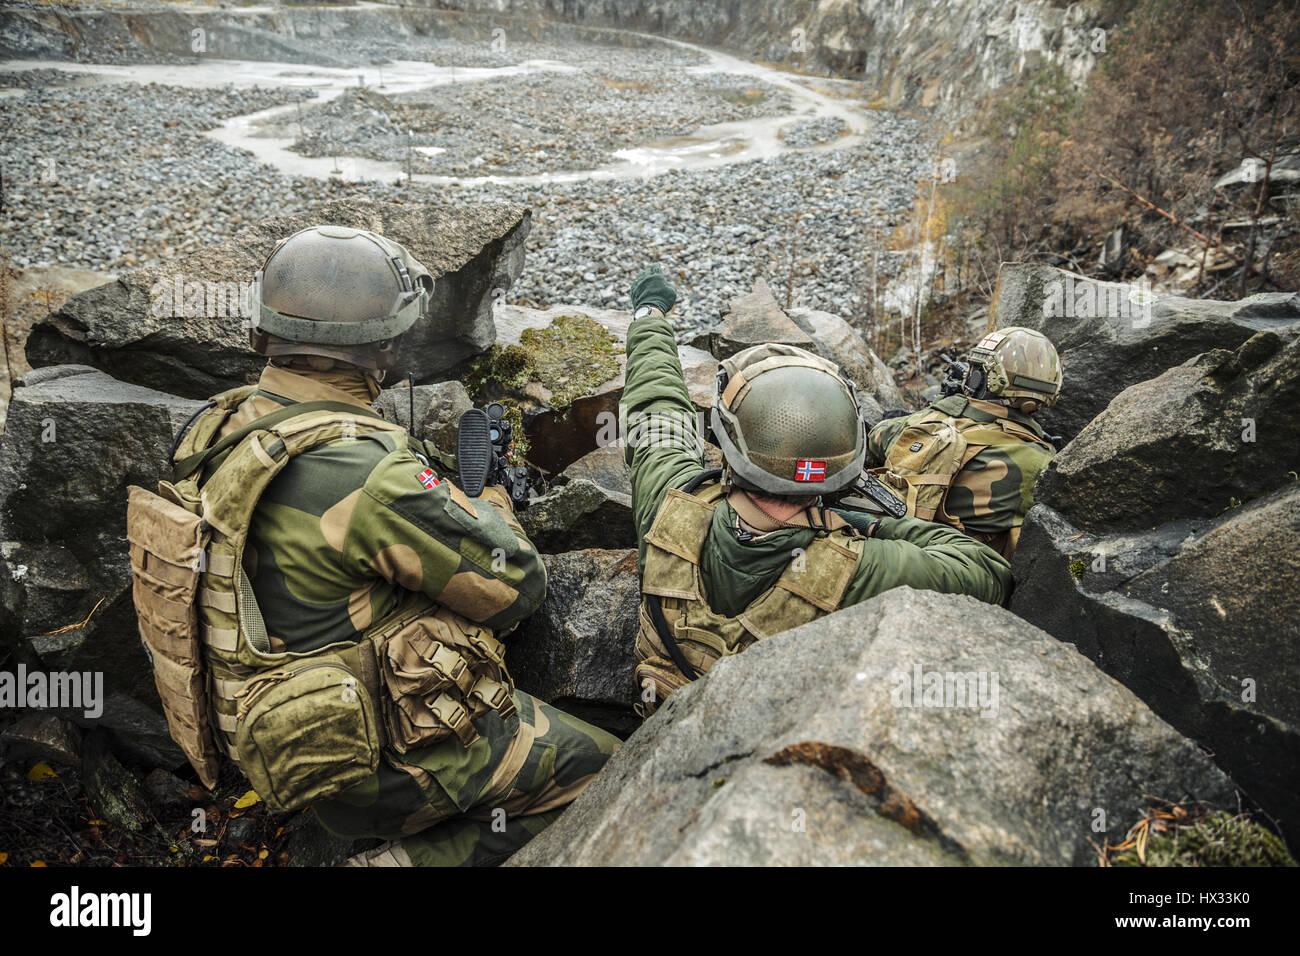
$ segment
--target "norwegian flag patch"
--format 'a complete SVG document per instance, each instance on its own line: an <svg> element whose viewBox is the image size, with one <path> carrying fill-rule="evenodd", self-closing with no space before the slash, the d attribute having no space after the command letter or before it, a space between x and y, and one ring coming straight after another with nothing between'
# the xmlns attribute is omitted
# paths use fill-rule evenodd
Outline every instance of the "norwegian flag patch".
<svg viewBox="0 0 1300 956"><path fill-rule="evenodd" d="M436 477L432 469L427 468L416 476L418 481L427 489L431 489L439 485L439 481Z"/></svg>
<svg viewBox="0 0 1300 956"><path fill-rule="evenodd" d="M820 482L825 480L826 474L826 460L818 460L798 459L796 467L795 480L802 482Z"/></svg>

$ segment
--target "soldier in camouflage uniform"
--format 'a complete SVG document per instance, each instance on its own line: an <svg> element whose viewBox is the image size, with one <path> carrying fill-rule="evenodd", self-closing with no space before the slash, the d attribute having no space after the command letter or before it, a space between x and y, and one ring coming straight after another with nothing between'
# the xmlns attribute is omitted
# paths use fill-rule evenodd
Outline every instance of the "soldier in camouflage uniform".
<svg viewBox="0 0 1300 956"><path fill-rule="evenodd" d="M638 275L631 292L635 315L627 337L626 384L623 399L642 588L636 676L646 714L658 700L709 669L721 657L740 652L755 641L900 586L972 595L991 604L1004 601L1011 585L1010 565L996 553L954 530L913 518L882 518L824 507L822 496L845 490L862 473L866 435L855 394L833 365L802 350L780 345L756 346L721 363L711 425L723 451L726 469L706 473L694 410L680 364L673 328L666 315L676 302L676 292L656 267Z"/></svg>
<svg viewBox="0 0 1300 956"><path fill-rule="evenodd" d="M471 500L454 483L444 455L398 430L328 441L296 457L270 483L254 510L244 562L270 637L271 651L308 652L339 642L356 642L414 591L502 636L533 612L545 597L546 577L542 560L515 519L509 496L498 486ZM617 747L617 739L517 690L510 718L492 709L472 721L478 738L467 748L457 736L400 755L386 749L375 774L359 785L312 805L325 828L344 838L376 837L396 841L364 855L355 863L383 865L493 864L502 861L550 823L585 787ZM264 266L262 317L252 331L253 348L270 358L257 386L224 426L223 435L294 403L331 401L369 411L392 355L393 339L411 323L393 325L393 298L426 301L432 278L402 246L367 232L324 225L295 234L277 246ZM370 335L319 334L318 329L365 328L379 329Z"/></svg>
<svg viewBox="0 0 1300 956"><path fill-rule="evenodd" d="M1055 446L1033 416L1040 407L1054 405L1062 384L1061 364L1053 344L1041 333L1027 328L1012 327L988 333L970 353L962 393L950 395L909 416L884 419L869 433L868 448L871 464L885 468L905 450L895 447L904 430L919 423L949 420L972 435L1002 432L1002 438L992 435L993 444L981 445L974 440L948 491L940 512L932 519L959 528L1010 559L1014 553L1024 516L1032 505L1034 485L1038 475L1055 455Z"/></svg>

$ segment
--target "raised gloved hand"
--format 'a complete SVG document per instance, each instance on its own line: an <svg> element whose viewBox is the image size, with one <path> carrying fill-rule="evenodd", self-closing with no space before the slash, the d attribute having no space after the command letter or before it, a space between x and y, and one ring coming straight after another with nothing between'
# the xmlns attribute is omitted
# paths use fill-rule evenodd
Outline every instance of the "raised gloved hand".
<svg viewBox="0 0 1300 956"><path fill-rule="evenodd" d="M676 292L658 265L645 269L634 279L631 290L632 307L634 311L644 306L651 306L665 313L669 312L678 300Z"/></svg>

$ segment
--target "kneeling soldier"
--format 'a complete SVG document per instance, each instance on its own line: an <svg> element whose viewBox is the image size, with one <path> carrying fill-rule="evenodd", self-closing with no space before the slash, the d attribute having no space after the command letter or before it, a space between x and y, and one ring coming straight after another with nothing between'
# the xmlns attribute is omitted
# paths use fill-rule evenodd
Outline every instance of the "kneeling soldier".
<svg viewBox="0 0 1300 956"><path fill-rule="evenodd" d="M1041 407L1054 405L1062 384L1061 362L1049 338L1034 330L1012 326L986 335L970 352L963 379L944 385L949 394L914 415L882 420L869 432L868 449L876 477L895 491L909 514L958 528L1010 559L1014 553L1024 518L1032 505L1035 480L1055 455L1055 444L1032 416Z"/></svg>
<svg viewBox="0 0 1300 956"><path fill-rule="evenodd" d="M509 497L498 487L473 500L453 483L449 457L370 410L399 337L429 308L432 276L405 248L381 236L349 228L322 226L301 231L278 244L263 266L262 306L251 333L253 348L270 358L258 384L220 394L187 427L173 452L173 479L160 485L161 497L133 488L129 524L141 625L172 730L209 786L222 757L236 761L268 805L280 811L310 805L326 828L342 837L396 840L359 860L384 866L499 863L548 825L596 774L618 745L615 738L515 689L505 666L501 639L539 606L547 589L544 564L515 519ZM196 552L192 576L184 566L186 548ZM184 607L198 609L187 624Z"/></svg>

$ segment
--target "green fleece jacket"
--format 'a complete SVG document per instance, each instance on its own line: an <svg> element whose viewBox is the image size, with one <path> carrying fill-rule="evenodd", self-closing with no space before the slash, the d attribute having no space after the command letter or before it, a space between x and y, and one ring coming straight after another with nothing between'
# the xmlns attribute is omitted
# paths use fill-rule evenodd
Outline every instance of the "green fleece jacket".
<svg viewBox="0 0 1300 956"><path fill-rule="evenodd" d="M671 324L666 317L656 312L633 322L627 338L626 382L622 401L628 427L627 461L630 467L634 516L639 540L639 571L644 567L646 536L670 488L680 488L705 469L696 428L684 424L695 422L697 414L686 387ZM990 548L953 529L913 518L883 519L867 542L842 603L851 606L898 586L952 593L966 593L988 603L1003 603L1010 593L1012 578L1009 564ZM744 543L735 535L736 513L725 501L718 506L700 564L704 587L712 610L730 616L739 613L762 592L771 587L787 565L793 548L806 548L816 533L810 529L780 530ZM844 515L862 528L861 515L843 511Z"/></svg>

